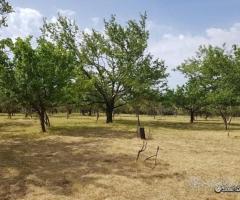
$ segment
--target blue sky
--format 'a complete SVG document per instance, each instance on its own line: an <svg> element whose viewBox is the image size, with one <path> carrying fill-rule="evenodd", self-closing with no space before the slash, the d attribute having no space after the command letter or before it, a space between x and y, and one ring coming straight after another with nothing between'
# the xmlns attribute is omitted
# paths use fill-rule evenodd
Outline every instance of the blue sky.
<svg viewBox="0 0 240 200"><path fill-rule="evenodd" d="M148 28L150 32L149 50L155 56L165 60L170 72L169 85L174 88L177 84L184 84L184 78L178 73L170 71L188 57L193 55L200 44L211 44L219 46L226 42L230 46L235 43L240 44L240 0L144 0L52 0L43 0L39 1L27 0L9 0L16 12L9 17L9 27L0 31L2 37L10 37L25 36L29 34L38 35L38 27L41 26L42 18L46 17L50 20L55 20L58 11L76 20L82 30L88 31L92 28L102 30L103 26L102 22L103 18L108 18L112 14L116 14L119 21L123 23L130 19L137 19L140 13L147 12L148 16Z"/></svg>

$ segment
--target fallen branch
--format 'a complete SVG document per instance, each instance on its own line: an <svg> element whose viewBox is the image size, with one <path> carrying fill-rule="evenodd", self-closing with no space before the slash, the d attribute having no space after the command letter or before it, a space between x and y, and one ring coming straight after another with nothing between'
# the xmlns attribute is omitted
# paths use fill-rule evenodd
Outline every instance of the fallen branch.
<svg viewBox="0 0 240 200"><path fill-rule="evenodd" d="M146 150L147 145L147 141L144 141L143 139L143 144L141 148L138 152L138 154L136 160L137 161L139 159L140 153Z"/></svg>
<svg viewBox="0 0 240 200"><path fill-rule="evenodd" d="M157 158L159 150L159 145L157 148L156 154L153 155L148 157L144 160L144 162L155 157L155 163L154 168L157 164Z"/></svg>

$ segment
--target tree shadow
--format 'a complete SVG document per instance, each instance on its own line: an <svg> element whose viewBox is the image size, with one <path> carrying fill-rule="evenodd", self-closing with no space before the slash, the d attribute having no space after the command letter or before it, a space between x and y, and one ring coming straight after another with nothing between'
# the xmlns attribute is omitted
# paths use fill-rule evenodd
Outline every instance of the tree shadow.
<svg viewBox="0 0 240 200"><path fill-rule="evenodd" d="M15 126L15 128L19 127L17 128L22 128L31 127L33 125L33 121L31 119L27 120L29 119L25 119L24 121L19 121L19 118L18 120L16 119L9 119L8 122L0 122L0 133L3 132L13 132L9 130L11 128L9 127L14 128Z"/></svg>
<svg viewBox="0 0 240 200"><path fill-rule="evenodd" d="M78 137L93 138L91 137L106 138L120 138L131 139L135 137L136 137L136 133L134 131L124 130L126 131L120 130L115 130L111 127L104 127L98 126L94 127L84 126L80 126L74 125L76 126L70 126L68 127L64 126L60 126L52 127L49 129L49 133L53 135L69 136Z"/></svg>
<svg viewBox="0 0 240 200"><path fill-rule="evenodd" d="M19 139L18 143L8 142L0 145L0 199L22 199L27 193L28 186L34 186L44 188L52 194L71 196L74 193L73 184L78 183L84 186L91 184L95 185L97 187L111 187L107 185L100 184L97 180L103 176L108 175L118 175L135 179L140 179L146 182L153 177L161 179L178 177L173 174L165 171L169 169L169 164L163 161L159 162L159 163L154 170L142 166L135 162L136 158L133 153L126 154L118 153L113 153L104 151L107 144L99 143L99 140L95 139L91 139L75 142L66 142L50 140L42 140L28 141L21 139Z"/></svg>
<svg viewBox="0 0 240 200"><path fill-rule="evenodd" d="M212 120L204 121L196 121L192 124L191 124L188 122L184 122L168 121L164 121L154 120L152 121L142 121L141 125L142 124L144 126L148 126L154 128L163 128L179 130L213 130L217 131L220 130L224 130L224 124L220 120L216 121L215 120L211 121ZM117 121L116 119L116 123L121 124L127 126L132 126L132 127L136 126L136 121L132 120L128 120L118 119ZM240 124L236 123L231 123L230 128L230 130L240 130Z"/></svg>

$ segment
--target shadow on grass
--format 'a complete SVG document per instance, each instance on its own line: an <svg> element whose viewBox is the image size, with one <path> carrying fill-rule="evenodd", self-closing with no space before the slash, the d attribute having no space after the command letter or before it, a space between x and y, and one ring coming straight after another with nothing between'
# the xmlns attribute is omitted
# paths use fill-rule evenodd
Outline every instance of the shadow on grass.
<svg viewBox="0 0 240 200"><path fill-rule="evenodd" d="M104 151L108 144L104 144L95 139L90 139L78 142L66 142L50 140L38 141L33 141L19 140L17 144L13 142L4 143L0 145L0 199L23 199L27 192L28 187L31 186L39 187L43 188L52 194L71 196L75 191L72 186L76 183L84 186L93 185L96 187L111 189L111 185L101 185L97 179L114 175L124 176L128 178L138 179L142 181L146 181L153 178L165 179L166 178L177 178L175 175L168 172L169 164L163 161L159 162L156 168L157 170L154 172L148 168L145 168L135 162L134 152L127 154L113 153Z"/></svg>
<svg viewBox="0 0 240 200"><path fill-rule="evenodd" d="M155 120L151 121L142 121L142 125L144 126L148 126L154 128L163 128L179 130L220 130L224 130L224 123L219 120L217 123L215 120L211 121L212 120L206 121L196 121L192 124L191 124L188 122L182 122L168 121L164 121ZM134 120L127 120L119 119L115 121L117 122L115 123L120 124L127 126L132 126L132 127L136 126L136 121ZM235 123L231 123L230 128L230 130L240 130L240 124Z"/></svg>
<svg viewBox="0 0 240 200"><path fill-rule="evenodd" d="M67 136L80 137L91 138L95 137L104 138L122 138L131 139L135 137L136 137L136 133L134 131L130 131L126 130L127 131L119 130L115 130L111 127L99 127L79 126L75 126L77 125L69 127L63 126L51 127L49 131L50 134L56 135Z"/></svg>
<svg viewBox="0 0 240 200"><path fill-rule="evenodd" d="M15 132L13 131L8 130L11 128L17 128L15 127L22 128L31 127L33 124L33 120L31 119L27 120L29 119L25 119L24 121L20 121L19 119L9 119L8 122L0 122L0 133L3 132Z"/></svg>

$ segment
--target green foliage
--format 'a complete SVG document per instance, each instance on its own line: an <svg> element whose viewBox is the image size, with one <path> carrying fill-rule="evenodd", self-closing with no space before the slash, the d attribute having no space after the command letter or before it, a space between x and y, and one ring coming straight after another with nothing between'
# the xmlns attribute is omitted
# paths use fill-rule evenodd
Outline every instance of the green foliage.
<svg viewBox="0 0 240 200"><path fill-rule="evenodd" d="M5 26L7 26L7 14L11 13L12 12L13 12L12 6L5 0L0 0L0 27Z"/></svg>
<svg viewBox="0 0 240 200"><path fill-rule="evenodd" d="M6 112L10 114L14 111L16 111L18 107L18 102L15 94L12 89L16 87L14 78L13 65L10 59L8 54L5 50L5 45L9 44L12 42L11 41L7 39L8 40L2 40L0 43L0 109L4 112Z"/></svg>
<svg viewBox="0 0 240 200"><path fill-rule="evenodd" d="M205 104L206 106L205 92L206 92L204 88L203 89L199 83L199 82L193 80L189 80L187 83L180 87L178 86L175 93L175 101L177 106L184 109L189 111L192 110L195 112L199 111Z"/></svg>
<svg viewBox="0 0 240 200"><path fill-rule="evenodd" d="M15 78L17 86L17 90L16 92L22 101L28 103L35 109L39 109L40 105L44 105L44 107L51 106L54 101L55 103L60 96L61 98L61 89L70 81L71 73L73 66L70 65L72 64L71 55L69 53L59 46L57 46L41 37L37 42L37 47L34 49L31 44L31 38L23 39L18 38L12 47L12 51L14 55L13 61L15 68Z"/></svg>
<svg viewBox="0 0 240 200"><path fill-rule="evenodd" d="M62 47L49 41L42 37L37 40L36 48L33 48L31 41L31 36L25 39L17 38L15 42L11 41L10 39L2 41L2 49L1 82L2 87L14 94L21 105L27 108L30 106L32 108L41 116L43 116L42 122L46 113L46 109L59 102L63 93L63 89L71 80L72 72L74 65L73 55ZM6 52L10 52L12 56L9 56L5 59Z"/></svg>
<svg viewBox="0 0 240 200"><path fill-rule="evenodd" d="M74 52L78 61L78 67L81 73L92 85L89 95L92 96L90 100L94 103L100 103L105 105L106 112L110 114L110 118L114 109L119 107L127 103L131 100L138 99L147 94L160 89L166 86L166 68L163 61L155 60L153 58L150 54L146 52L147 44L149 33L145 28L146 24L146 15L142 15L140 21L130 20L128 21L126 26L123 26L117 22L113 15L109 21L105 21L104 34L93 29L91 34L83 33L81 38L77 27L74 22L72 22L66 18L59 16L57 23L45 23L43 30L44 34L63 46ZM82 41L79 43L76 41ZM108 122L111 122L111 118Z"/></svg>
<svg viewBox="0 0 240 200"><path fill-rule="evenodd" d="M12 92L12 91L5 88L1 88L0 91L0 108L1 112L5 112L9 114L10 117L11 115L11 114L18 111L20 106L19 105L18 101L16 97L15 93Z"/></svg>
<svg viewBox="0 0 240 200"><path fill-rule="evenodd" d="M232 51L228 52L223 45L223 48L210 46L204 46L199 48L196 57L188 60L179 67L178 69L183 72L188 79L188 85L193 83L192 82L196 82L195 86L190 90L192 91L189 96L184 100L190 107L194 101L195 106L202 102L207 105L215 109L220 113L223 118L226 126L228 116L231 115L232 108L239 105L239 86L240 76L239 53L239 49L235 46ZM200 97L204 97L203 99Z"/></svg>

